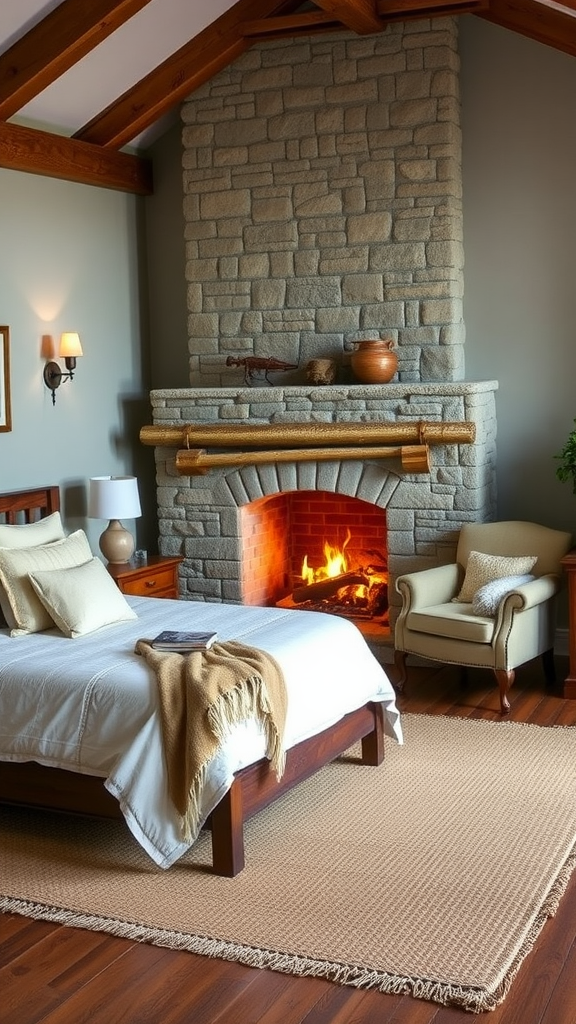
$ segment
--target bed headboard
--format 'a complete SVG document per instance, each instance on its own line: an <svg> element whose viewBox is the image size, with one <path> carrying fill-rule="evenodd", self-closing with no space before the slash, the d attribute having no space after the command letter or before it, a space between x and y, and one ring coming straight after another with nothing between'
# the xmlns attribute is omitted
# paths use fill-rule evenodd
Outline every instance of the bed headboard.
<svg viewBox="0 0 576 1024"><path fill-rule="evenodd" d="M0 493L0 522L12 525L31 523L59 510L60 506L59 486L49 486L4 493Z"/></svg>

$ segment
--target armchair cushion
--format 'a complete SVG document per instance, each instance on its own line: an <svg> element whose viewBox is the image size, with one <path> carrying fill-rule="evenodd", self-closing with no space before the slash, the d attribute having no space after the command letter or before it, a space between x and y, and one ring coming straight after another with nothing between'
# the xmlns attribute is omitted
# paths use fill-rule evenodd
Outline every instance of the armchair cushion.
<svg viewBox="0 0 576 1024"><path fill-rule="evenodd" d="M430 634L439 637L446 637L472 643L489 644L493 638L495 626L494 618L487 617L473 616L470 603L462 604L451 603L431 605L420 611L413 611L408 614L406 625L408 629L418 633Z"/></svg>
<svg viewBox="0 0 576 1024"><path fill-rule="evenodd" d="M508 557L495 554L487 554L477 551L470 551L466 566L465 577L460 592L454 601L468 603L472 602L475 593L486 584L503 577L530 573L537 561L537 555L531 556Z"/></svg>
<svg viewBox="0 0 576 1024"><path fill-rule="evenodd" d="M536 578L528 573L523 575L506 576L491 581L478 589L472 598L472 611L474 615L491 616L495 615L501 601L507 594L524 584L532 581Z"/></svg>

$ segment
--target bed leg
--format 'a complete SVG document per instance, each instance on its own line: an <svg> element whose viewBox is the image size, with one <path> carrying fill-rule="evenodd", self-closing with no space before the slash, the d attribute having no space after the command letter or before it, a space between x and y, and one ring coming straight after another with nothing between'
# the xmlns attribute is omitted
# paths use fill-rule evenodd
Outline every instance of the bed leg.
<svg viewBox="0 0 576 1024"><path fill-rule="evenodd" d="M235 877L244 867L245 863L243 829L243 816L242 789L240 783L234 782L231 787L213 811L211 815L212 847L212 854L213 872L218 875L229 877Z"/></svg>
<svg viewBox="0 0 576 1024"><path fill-rule="evenodd" d="M361 763L366 765L377 766L383 762L384 758L384 716L382 703L372 705L374 716L374 730L362 738L361 743L362 752Z"/></svg>

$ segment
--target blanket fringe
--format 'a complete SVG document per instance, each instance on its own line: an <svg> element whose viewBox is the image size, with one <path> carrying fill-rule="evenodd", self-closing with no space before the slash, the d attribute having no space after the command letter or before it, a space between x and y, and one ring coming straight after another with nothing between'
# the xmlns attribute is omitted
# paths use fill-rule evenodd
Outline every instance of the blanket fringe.
<svg viewBox="0 0 576 1024"><path fill-rule="evenodd" d="M230 690L221 694L216 702L208 708L207 715L211 731L221 745L234 726L240 721L254 717L264 730L266 741L266 755L270 760L278 779L282 777L285 766L286 754L281 742L281 738L273 722L265 683L260 675L255 674ZM182 837L185 842L195 841L201 826L201 800L210 761L206 761L201 767L191 786L186 814L180 816L180 828Z"/></svg>
<svg viewBox="0 0 576 1024"><path fill-rule="evenodd" d="M242 684L220 695L218 699L208 710L208 720L213 733L221 743L238 721L254 717L265 730L266 742L266 756L270 759L278 779L282 776L285 764L285 752L282 748L279 734L271 718L271 711L265 682L258 673L246 679Z"/></svg>

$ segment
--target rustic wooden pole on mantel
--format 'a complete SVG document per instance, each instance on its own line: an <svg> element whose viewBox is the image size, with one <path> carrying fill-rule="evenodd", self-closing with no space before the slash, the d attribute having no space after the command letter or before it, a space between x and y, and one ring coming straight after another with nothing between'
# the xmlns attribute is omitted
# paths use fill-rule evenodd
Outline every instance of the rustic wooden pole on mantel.
<svg viewBox="0 0 576 1024"><path fill-rule="evenodd" d="M140 441L147 446L190 448L266 447L287 448L292 446L307 447L383 444L417 445L434 444L467 444L475 441L475 423L467 421L453 422L418 421L387 423L386 422L326 422L251 424L227 423L205 424L161 425L143 426L140 431Z"/></svg>
<svg viewBox="0 0 576 1024"><path fill-rule="evenodd" d="M202 475L210 469L234 466L288 462L377 459L399 457L405 473L426 473L430 471L429 450L426 445L407 445L397 447L388 447L372 446L368 447L324 448L289 450L276 450L230 453L209 453L201 449L180 449L176 455L176 469L180 475Z"/></svg>

